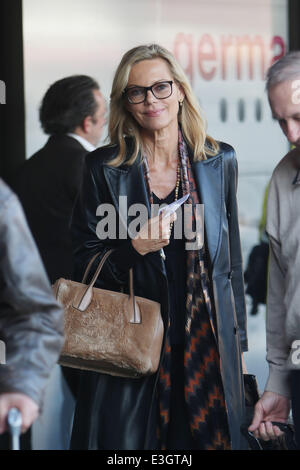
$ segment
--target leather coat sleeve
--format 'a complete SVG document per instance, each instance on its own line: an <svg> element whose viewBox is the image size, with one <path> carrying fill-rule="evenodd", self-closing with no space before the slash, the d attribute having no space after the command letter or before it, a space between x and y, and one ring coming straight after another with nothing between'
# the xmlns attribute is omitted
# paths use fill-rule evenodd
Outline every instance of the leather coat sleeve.
<svg viewBox="0 0 300 470"><path fill-rule="evenodd" d="M0 340L4 342L6 350L6 364L0 365L0 393L17 392L26 394L42 407L45 386L52 368L55 364L63 344L63 311L54 299L51 288L37 249L27 224L20 204L16 196L0 181Z"/></svg>
<svg viewBox="0 0 300 470"><path fill-rule="evenodd" d="M236 195L238 176L238 165L234 150L232 150L233 154L226 162L227 165L226 180L227 189L226 194L226 207L228 222L230 247L231 269L231 280L234 297L235 307L239 329L239 334L241 345L242 352L248 351L247 328L247 320L245 300L245 295L243 269L242 257L238 217L238 208Z"/></svg>
<svg viewBox="0 0 300 470"><path fill-rule="evenodd" d="M141 256L133 247L129 238L122 240L118 239L118 216L114 208L103 174L102 165L95 165L93 161L93 152L86 157L84 169L83 179L80 193L74 210L71 229L72 233L73 247L75 268L74 273L74 279L81 282L86 268L89 262L94 255L99 253L99 255L91 267L87 282L89 282L96 269L102 256L109 250L113 248L115 250L105 263L100 275L101 279L97 280L96 285L114 289L127 284L129 270ZM110 211L110 216L115 220L116 232L115 237L111 233L104 239L97 235L97 227L103 217L97 216L97 210L101 204L106 204Z"/></svg>

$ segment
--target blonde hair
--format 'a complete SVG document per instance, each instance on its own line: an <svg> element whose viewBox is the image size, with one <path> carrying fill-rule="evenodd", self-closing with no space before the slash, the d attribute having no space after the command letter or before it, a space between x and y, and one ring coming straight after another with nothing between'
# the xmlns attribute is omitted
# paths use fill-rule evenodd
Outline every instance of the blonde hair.
<svg viewBox="0 0 300 470"><path fill-rule="evenodd" d="M126 108L124 100L123 92L127 86L130 72L133 65L144 60L148 60L160 58L166 61L173 77L176 82L183 90L185 97L178 118L185 138L188 144L194 153L194 160L197 161L206 159L207 155L212 156L216 155L219 149L217 142L212 138L206 134L206 121L188 80L182 68L171 53L166 49L156 44L138 46L125 53L116 71L113 82L111 93L109 127L109 133L110 145L118 144L119 148L119 153L110 163L111 166L118 166L124 163L126 159L126 145L125 138L129 136L134 137L134 146L132 155L125 163L129 165L133 164L142 148L142 142L139 125Z"/></svg>

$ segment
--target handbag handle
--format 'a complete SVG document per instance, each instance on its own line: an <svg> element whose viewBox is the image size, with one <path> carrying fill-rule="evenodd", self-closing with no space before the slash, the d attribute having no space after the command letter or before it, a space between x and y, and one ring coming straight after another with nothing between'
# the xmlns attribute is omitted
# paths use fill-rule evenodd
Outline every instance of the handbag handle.
<svg viewBox="0 0 300 470"><path fill-rule="evenodd" d="M87 277L91 267L96 258L101 254L99 252L95 254L91 259L88 264L83 277L82 282L84 284L86 283ZM114 250L110 250L111 252Z"/></svg>
<svg viewBox="0 0 300 470"><path fill-rule="evenodd" d="M90 283L84 293L81 299L79 301L77 306L73 305L74 307L82 312L86 310L90 303L92 299L92 291L95 283L100 273L105 262L114 249L111 249L104 254L98 266ZM135 299L133 283L133 272L132 267L129 271L129 309L131 314L130 323L141 323L141 316L140 311ZM89 262L83 277L82 283L84 284L94 260L99 256L98 252Z"/></svg>

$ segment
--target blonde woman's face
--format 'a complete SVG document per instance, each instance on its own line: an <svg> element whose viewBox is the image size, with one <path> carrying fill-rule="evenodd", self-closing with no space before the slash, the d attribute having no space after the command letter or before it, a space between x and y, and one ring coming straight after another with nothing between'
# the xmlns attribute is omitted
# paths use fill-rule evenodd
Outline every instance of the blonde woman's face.
<svg viewBox="0 0 300 470"><path fill-rule="evenodd" d="M177 86L165 60L158 58L156 59L142 61L132 66L129 76L127 89L134 87L149 87L163 82L172 81L172 94L164 99L158 99L149 89L145 97L141 95L139 100L145 98L142 102L137 104L131 103L127 100L126 107L133 117L139 124L144 129L148 131L158 131L178 124L178 117L179 101L182 101L184 97L183 91ZM158 91L157 96L162 92L164 84L154 88ZM134 89L132 94L138 96L140 92Z"/></svg>

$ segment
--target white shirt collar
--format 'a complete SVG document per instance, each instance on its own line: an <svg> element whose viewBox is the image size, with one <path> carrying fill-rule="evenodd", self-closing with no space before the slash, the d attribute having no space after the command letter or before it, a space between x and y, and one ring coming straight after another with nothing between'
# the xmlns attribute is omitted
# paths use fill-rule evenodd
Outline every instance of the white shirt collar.
<svg viewBox="0 0 300 470"><path fill-rule="evenodd" d="M79 134L72 133L68 133L67 135L75 139L89 152L93 151L97 148L83 137L78 135Z"/></svg>

